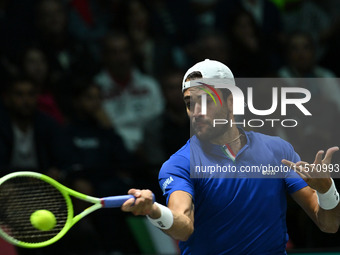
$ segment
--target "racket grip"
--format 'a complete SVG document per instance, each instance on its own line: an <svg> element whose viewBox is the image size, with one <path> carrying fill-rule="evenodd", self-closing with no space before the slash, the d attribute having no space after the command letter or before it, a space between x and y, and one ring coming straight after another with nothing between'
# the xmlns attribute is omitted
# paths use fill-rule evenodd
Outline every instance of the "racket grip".
<svg viewBox="0 0 340 255"><path fill-rule="evenodd" d="M118 196L106 197L101 199L101 203L102 203L104 208L116 208L120 207L128 200L132 198L136 198L132 195L120 195L122 196ZM153 193L153 202L155 202L155 197Z"/></svg>
<svg viewBox="0 0 340 255"><path fill-rule="evenodd" d="M101 203L103 204L103 207L110 208L115 208L119 207L123 204L128 200L132 198L136 198L132 195L121 195L123 196L118 196L106 197L101 199Z"/></svg>

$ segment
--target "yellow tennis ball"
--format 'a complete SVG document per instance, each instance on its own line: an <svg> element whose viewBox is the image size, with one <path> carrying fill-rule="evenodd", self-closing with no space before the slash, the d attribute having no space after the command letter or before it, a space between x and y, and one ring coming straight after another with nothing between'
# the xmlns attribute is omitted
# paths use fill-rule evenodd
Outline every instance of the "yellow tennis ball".
<svg viewBox="0 0 340 255"><path fill-rule="evenodd" d="M56 224L56 219L53 213L47 210L38 210L34 212L33 212L30 217L31 224L37 229L39 230L46 231L50 230L54 228Z"/></svg>

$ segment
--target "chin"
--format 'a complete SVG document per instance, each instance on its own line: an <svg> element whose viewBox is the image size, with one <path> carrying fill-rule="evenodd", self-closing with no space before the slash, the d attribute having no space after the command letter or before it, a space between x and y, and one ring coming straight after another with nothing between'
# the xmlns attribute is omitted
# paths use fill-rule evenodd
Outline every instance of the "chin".
<svg viewBox="0 0 340 255"><path fill-rule="evenodd" d="M212 134L211 134L206 130L195 130L195 134L200 140L204 140L206 141L210 139Z"/></svg>

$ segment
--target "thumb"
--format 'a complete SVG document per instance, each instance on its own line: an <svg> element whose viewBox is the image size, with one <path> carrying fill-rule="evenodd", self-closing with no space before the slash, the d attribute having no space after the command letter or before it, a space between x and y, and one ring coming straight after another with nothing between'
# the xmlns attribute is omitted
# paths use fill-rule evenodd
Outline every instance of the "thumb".
<svg viewBox="0 0 340 255"><path fill-rule="evenodd" d="M339 147L335 146L337 147L332 147L327 150L325 157L323 161L328 164L331 163L331 160L334 153L339 150Z"/></svg>

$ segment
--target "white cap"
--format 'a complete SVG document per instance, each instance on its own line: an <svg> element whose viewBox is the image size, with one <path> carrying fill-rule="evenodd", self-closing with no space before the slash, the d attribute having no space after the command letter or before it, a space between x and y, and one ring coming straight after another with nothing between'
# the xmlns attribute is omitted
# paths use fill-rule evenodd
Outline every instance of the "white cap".
<svg viewBox="0 0 340 255"><path fill-rule="evenodd" d="M222 63L218 61L206 59L205 60L197 63L193 66L185 73L182 84L182 92L191 86L196 86L200 84L194 83L190 84L190 81L185 81L188 75L196 71L201 73L203 77L201 78L206 79L234 79L233 73L231 71L227 66Z"/></svg>

